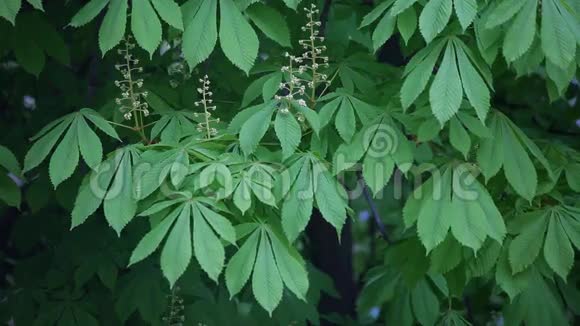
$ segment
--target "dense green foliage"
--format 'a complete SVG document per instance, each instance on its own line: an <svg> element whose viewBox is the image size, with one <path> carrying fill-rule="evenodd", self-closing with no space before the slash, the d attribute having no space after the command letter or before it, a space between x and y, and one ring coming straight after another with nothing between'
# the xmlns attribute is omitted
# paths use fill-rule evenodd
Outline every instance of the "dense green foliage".
<svg viewBox="0 0 580 326"><path fill-rule="evenodd" d="M580 249L580 86L576 75L580 64L580 0L328 0L324 1L288 0L0 0L0 125L4 131L0 139L0 323L14 325L292 325L300 324L475 325L569 325L580 320L580 291L575 252ZM344 249L323 253L339 264L348 260L348 274L320 263L314 252L328 243ZM320 224L334 231L320 241ZM345 278L356 290L345 293Z"/></svg>

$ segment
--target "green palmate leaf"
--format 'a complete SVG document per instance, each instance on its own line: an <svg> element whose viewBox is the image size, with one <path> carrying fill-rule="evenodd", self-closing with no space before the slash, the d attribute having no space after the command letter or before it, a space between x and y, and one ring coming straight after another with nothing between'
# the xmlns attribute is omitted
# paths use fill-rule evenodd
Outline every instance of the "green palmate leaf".
<svg viewBox="0 0 580 326"><path fill-rule="evenodd" d="M226 284L231 298L235 295L242 289L249 279L253 269L256 258L256 252L259 239L259 233L255 231L232 257L229 261L227 268L226 266L225 276Z"/></svg>
<svg viewBox="0 0 580 326"><path fill-rule="evenodd" d="M460 48L456 47L457 51L456 50L457 55L459 70L461 77L462 86L466 96L472 106L474 107L478 117L484 123L490 107L490 93L488 87L483 79L470 62L466 53Z"/></svg>
<svg viewBox="0 0 580 326"><path fill-rule="evenodd" d="M0 17L4 18L14 25L15 23L16 16L18 13L21 7L21 0L5 0L1 2L0 3Z"/></svg>
<svg viewBox="0 0 580 326"><path fill-rule="evenodd" d="M34 7L34 8L39 10L44 11L43 4L42 5L42 0L28 0L26 1Z"/></svg>
<svg viewBox="0 0 580 326"><path fill-rule="evenodd" d="M103 203L105 216L110 226L120 235L122 230L132 219L135 215L137 208L137 203L133 195L133 163L131 157L131 153L128 149L124 154L118 165L115 169L115 175Z"/></svg>
<svg viewBox="0 0 580 326"><path fill-rule="evenodd" d="M78 118L75 119L55 151L51 158L49 166L49 175L52 183L55 188L62 182L70 177L78 164L79 159L78 136L78 130L76 126L78 123Z"/></svg>
<svg viewBox="0 0 580 326"><path fill-rule="evenodd" d="M468 155L471 144L471 140L469 134L465 129L459 122L457 119L451 119L450 123L449 136L450 141L451 145L461 152L466 159Z"/></svg>
<svg viewBox="0 0 580 326"><path fill-rule="evenodd" d="M335 121L335 125L336 129L343 140L349 143L356 129L356 123L354 109L352 103L347 99L343 99L341 104L337 112Z"/></svg>
<svg viewBox="0 0 580 326"><path fill-rule="evenodd" d="M540 213L528 214L521 216L520 218L525 219L524 222L522 231L511 243L509 249L509 259L512 270L514 274L523 271L535 261L541 249L548 223L548 215L541 212Z"/></svg>
<svg viewBox="0 0 580 326"><path fill-rule="evenodd" d="M231 244L235 245L236 239L236 234L235 230L230 221L223 216L209 209L202 204L198 204L197 207L203 215L208 223L217 234L223 239Z"/></svg>
<svg viewBox="0 0 580 326"><path fill-rule="evenodd" d="M520 11L523 6L528 2L524 1L500 1L496 6L492 7L491 13L490 13L485 25L486 29L490 29L505 23L509 20Z"/></svg>
<svg viewBox="0 0 580 326"><path fill-rule="evenodd" d="M451 176L447 170L439 180L433 178L421 186L421 195L426 197L418 200L420 201L417 218L417 232L419 237L427 250L427 253L444 240L451 226L451 219L447 215L449 214L450 198L451 191L449 183ZM438 197L435 192L436 189L440 191L441 197ZM413 205L412 200L409 205Z"/></svg>
<svg viewBox="0 0 580 326"><path fill-rule="evenodd" d="M241 149L243 150L244 154L248 155L254 152L260 141L268 131L275 108L275 104L273 101L272 103L263 107L257 112L255 113L242 125L239 136Z"/></svg>
<svg viewBox="0 0 580 326"><path fill-rule="evenodd" d="M415 55L411 61L407 66L405 72L406 77L401 89L401 103L406 110L411 105L424 90L432 75L436 63L439 57L444 44L442 41L428 46Z"/></svg>
<svg viewBox="0 0 580 326"><path fill-rule="evenodd" d="M246 12L254 24L268 37L284 47L290 47L290 33L284 17L279 12L272 8L260 3L258 3L251 6Z"/></svg>
<svg viewBox="0 0 580 326"><path fill-rule="evenodd" d="M323 165L322 162L317 161L313 161L313 184L316 186L314 192L316 203L324 218L327 221L337 230L337 234L340 235L343 226L346 220L346 214L345 201L342 193L339 192L339 187L336 180Z"/></svg>
<svg viewBox="0 0 580 326"><path fill-rule="evenodd" d="M393 2L393 0L388 0L382 2L372 9L368 14L364 16L360 25L359 28L362 28L367 26L371 24L379 18L389 7Z"/></svg>
<svg viewBox="0 0 580 326"><path fill-rule="evenodd" d="M283 158L285 159L289 157L293 154L300 143L301 137L302 137L301 128L298 122L292 113L286 112L282 112L278 110L275 120L274 127L277 137L279 140L282 148Z"/></svg>
<svg viewBox="0 0 580 326"><path fill-rule="evenodd" d="M409 8L418 1L416 0L396 0L392 7L391 12L392 15L398 15Z"/></svg>
<svg viewBox="0 0 580 326"><path fill-rule="evenodd" d="M266 80L262 86L262 97L265 103L266 102L270 100L271 100L278 91L283 77L281 72L276 72L270 75L272 76Z"/></svg>
<svg viewBox="0 0 580 326"><path fill-rule="evenodd" d="M453 7L452 0L432 0L427 3L422 12L419 19L419 27L421 32L427 43L430 43L446 26L451 16Z"/></svg>
<svg viewBox="0 0 580 326"><path fill-rule="evenodd" d="M553 217L550 219L544 247L544 256L548 264L562 279L566 280L567 276L571 269L574 262L574 252L566 233L566 232L561 222L559 217Z"/></svg>
<svg viewBox="0 0 580 326"><path fill-rule="evenodd" d="M501 243L505 235L506 231L502 217L490 196L485 189L462 164L454 168L447 168L442 171L434 170L434 177L425 182L422 186L416 189L405 205L404 216L407 227L417 222L418 235L426 249L430 251L441 243L446 238L449 228L455 238L462 244L471 248L476 251L480 248L487 236Z"/></svg>
<svg viewBox="0 0 580 326"><path fill-rule="evenodd" d="M118 44L122 39L125 33L128 5L127 0L110 0L109 7L99 30L99 45L103 55Z"/></svg>
<svg viewBox="0 0 580 326"><path fill-rule="evenodd" d="M283 282L274 257L270 241L264 230L259 232L262 232L254 269L252 281L252 289L255 297L259 304L267 310L271 316L272 312L281 301L283 292Z"/></svg>
<svg viewBox="0 0 580 326"><path fill-rule="evenodd" d="M7 147L0 145L0 167L4 168L9 172L13 173L16 176L21 176L22 172L20 165L16 157Z"/></svg>
<svg viewBox="0 0 580 326"><path fill-rule="evenodd" d="M552 0L542 2L542 14L541 37L543 51L548 59L565 70L574 59L576 51L576 44L574 35L574 31L570 30L565 18L560 13L559 3Z"/></svg>
<svg viewBox="0 0 580 326"><path fill-rule="evenodd" d="M184 22L185 30L183 36L183 44L182 48L184 56L188 63L191 69L209 57L213 50L217 41L217 24L216 20L217 10L217 1L203 1L197 3L197 7L187 6L183 6L182 11L184 18Z"/></svg>
<svg viewBox="0 0 580 326"><path fill-rule="evenodd" d="M507 30L503 45L503 53L507 61L511 62L517 59L527 52L532 44L535 35L536 29L537 0L526 0L525 4L516 16L508 30Z"/></svg>
<svg viewBox="0 0 580 326"><path fill-rule="evenodd" d="M102 152L102 145L100 140L94 131L92 131L84 119L77 119L77 129L78 142L81 154L84 160L90 168L95 169L101 162L103 153Z"/></svg>
<svg viewBox="0 0 580 326"><path fill-rule="evenodd" d="M87 108L80 109L80 111L84 117L90 120L97 128L105 133L111 137L116 139L120 141L120 139L117 133L110 123L95 111L91 109Z"/></svg>
<svg viewBox="0 0 580 326"><path fill-rule="evenodd" d="M454 5L456 14L463 29L466 30L473 21L477 14L478 7L476 0L453 0Z"/></svg>
<svg viewBox="0 0 580 326"><path fill-rule="evenodd" d="M87 218L95 212L100 206L108 190L119 163L124 154L121 150L100 164L88 175L84 179L79 189L71 215L71 229L85 222Z"/></svg>
<svg viewBox="0 0 580 326"><path fill-rule="evenodd" d="M155 9L161 18L163 20L171 26L180 30L183 30L183 20L181 11L178 4L172 0L153 0L152 3Z"/></svg>
<svg viewBox="0 0 580 326"><path fill-rule="evenodd" d="M73 16L69 25L75 27L79 27L84 25L88 23L94 19L105 7L109 2L109 0L91 0Z"/></svg>
<svg viewBox="0 0 580 326"><path fill-rule="evenodd" d="M219 32L220 36L220 44L227 58L235 65L247 74L253 65L258 53L259 42L256 34L232 0L220 0L220 28Z"/></svg>
<svg viewBox="0 0 580 326"><path fill-rule="evenodd" d="M395 165L395 161L389 156L379 156L367 155L363 162L363 176L367 185L369 186L372 191L374 195L377 195L389 181L393 173Z"/></svg>
<svg viewBox="0 0 580 326"><path fill-rule="evenodd" d="M416 12L414 8L408 8L400 14L397 18L397 27L406 45L415 32L417 28L417 16Z"/></svg>
<svg viewBox="0 0 580 326"><path fill-rule="evenodd" d="M508 251L504 250L500 257L496 267L495 277L498 284L509 296L511 300L512 300L521 292L525 289L528 284L529 278L531 274L531 270L529 269L519 273L512 273L512 269L508 257Z"/></svg>
<svg viewBox="0 0 580 326"><path fill-rule="evenodd" d="M161 268L165 277L168 279L171 289L177 280L185 271L191 259L192 255L191 219L190 214L190 208L187 204L181 212L168 236L161 254ZM194 233L196 227L194 219Z"/></svg>
<svg viewBox="0 0 580 326"><path fill-rule="evenodd" d="M53 121L57 124L50 124L46 126L50 128L42 129L32 140L36 139L41 136L43 137L36 141L26 155L24 161L24 172L28 171L37 166L46 158L62 134L71 123L73 121L73 117L66 117Z"/></svg>
<svg viewBox="0 0 580 326"><path fill-rule="evenodd" d="M286 197L282 209L281 216L283 229L285 234L290 241L294 241L302 231L306 228L312 212L314 197L312 186L312 173L309 165L300 163L303 165L289 193Z"/></svg>
<svg viewBox="0 0 580 326"><path fill-rule="evenodd" d="M535 196L537 184L537 174L533 163L525 151L523 147L517 140L512 130L505 126L502 130L503 137L502 144L504 152L503 155L504 158L503 165L506 178L514 188L517 193L530 201Z"/></svg>
<svg viewBox="0 0 580 326"><path fill-rule="evenodd" d="M194 223L193 237L194 243L193 242L196 257L200 265L212 280L217 281L224 265L225 258L225 254L223 246L218 238L208 224L205 218L209 219L208 215L202 216L198 207L193 207Z"/></svg>
<svg viewBox="0 0 580 326"><path fill-rule="evenodd" d="M456 114L460 107L463 96L463 91L460 77L457 65L455 46L451 43L447 46L443 60L430 89L429 96L433 113L442 125Z"/></svg>
<svg viewBox="0 0 580 326"><path fill-rule="evenodd" d="M251 207L251 189L249 181L243 178L238 185L235 190L233 199L234 203L243 214Z"/></svg>
<svg viewBox="0 0 580 326"><path fill-rule="evenodd" d="M132 253L129 264L130 265L134 264L146 258L152 254L159 246L176 219L179 216L183 209L182 207L179 207L169 214L158 224L142 238Z"/></svg>
<svg viewBox="0 0 580 326"><path fill-rule="evenodd" d="M300 299L306 301L306 296L309 286L308 276L305 268L295 257L291 255L285 246L275 234L271 233L269 237L271 241L272 247L276 260L277 267L281 277L286 287Z"/></svg>
<svg viewBox="0 0 580 326"><path fill-rule="evenodd" d="M392 36L396 24L397 18L386 13L381 19L377 25L372 35L373 48L375 52Z"/></svg>
<svg viewBox="0 0 580 326"><path fill-rule="evenodd" d="M132 32L138 44L149 53L151 58L161 41L162 32L161 24L149 0L132 0L131 26Z"/></svg>

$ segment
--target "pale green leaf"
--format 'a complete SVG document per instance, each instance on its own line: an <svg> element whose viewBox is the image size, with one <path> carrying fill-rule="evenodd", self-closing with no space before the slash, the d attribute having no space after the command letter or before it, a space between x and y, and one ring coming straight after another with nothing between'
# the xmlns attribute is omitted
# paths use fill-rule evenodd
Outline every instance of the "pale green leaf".
<svg viewBox="0 0 580 326"><path fill-rule="evenodd" d="M519 218L527 218L524 229L511 243L509 249L509 260L513 273L518 273L524 270L534 262L538 255L542 246L544 236L548 223L547 216L544 214L529 215L529 214Z"/></svg>
<svg viewBox="0 0 580 326"><path fill-rule="evenodd" d="M195 255L201 267L208 275L212 280L217 281L224 265L225 257L225 253L223 245L203 217L198 207L192 207L194 224L193 237Z"/></svg>
<svg viewBox="0 0 580 326"><path fill-rule="evenodd" d="M424 7L419 19L419 27L421 32L427 43L430 43L446 26L452 14L452 0L431 0Z"/></svg>
<svg viewBox="0 0 580 326"><path fill-rule="evenodd" d="M169 214L140 240L135 249L134 249L130 258L129 265L132 265L146 258L150 255L157 249L175 220L185 211L182 205Z"/></svg>
<svg viewBox="0 0 580 326"><path fill-rule="evenodd" d="M182 13L180 9L178 4L173 0L151 0L153 5L158 14L161 18L163 20L170 25L175 28L183 31L183 22Z"/></svg>
<svg viewBox="0 0 580 326"><path fill-rule="evenodd" d="M417 15L415 9L411 7L400 14L397 18L397 27L406 45L415 32L417 27Z"/></svg>
<svg viewBox="0 0 580 326"><path fill-rule="evenodd" d="M394 16L398 15L409 8L418 1L416 0L396 0L391 9L390 14Z"/></svg>
<svg viewBox="0 0 580 326"><path fill-rule="evenodd" d="M527 52L531 46L535 37L536 29L537 0L526 0L525 4L516 16L506 33L503 45L503 54L508 62L513 62Z"/></svg>
<svg viewBox="0 0 580 326"><path fill-rule="evenodd" d="M275 108L272 104L267 106L262 107L260 111L251 116L242 126L239 135L241 148L245 155L248 155L254 152L260 141L265 135L269 128Z"/></svg>
<svg viewBox="0 0 580 326"><path fill-rule="evenodd" d="M452 146L461 152L466 159L468 155L471 145L471 140L469 134L465 129L459 122L458 119L455 118L450 120L449 138Z"/></svg>
<svg viewBox="0 0 580 326"><path fill-rule="evenodd" d="M105 7L109 2L109 0L91 0L79 10L71 20L69 24L70 26L77 27L83 26L93 20Z"/></svg>
<svg viewBox="0 0 580 326"><path fill-rule="evenodd" d="M534 166L529 156L517 139L516 136L510 128L504 125L502 129L503 137L501 141L504 151L503 156L504 158L503 163L504 171L506 178L510 184L518 194L529 201L531 201L536 194L537 182L537 174Z"/></svg>
<svg viewBox="0 0 580 326"><path fill-rule="evenodd" d="M566 280L574 262L574 252L566 233L560 221L560 217L552 216L550 220L544 246L544 256L548 265L564 280Z"/></svg>
<svg viewBox="0 0 580 326"><path fill-rule="evenodd" d="M300 143L302 135L301 128L298 122L292 113L288 112L285 113L278 110L275 120L274 127L276 135L280 142L282 149L283 159L290 157L296 150L296 149Z"/></svg>
<svg viewBox="0 0 580 326"><path fill-rule="evenodd" d="M16 17L21 7L21 0L4 0L0 2L0 17L2 17L9 21L12 25L15 25L15 21Z"/></svg>
<svg viewBox="0 0 580 326"><path fill-rule="evenodd" d="M203 215L206 220L215 232L223 239L231 244L235 244L236 238L236 234L235 230L230 221L223 216L207 208L201 204L197 204L196 206Z"/></svg>
<svg viewBox="0 0 580 326"><path fill-rule="evenodd" d="M161 268L165 277L169 282L171 289L185 271L190 262L192 255L191 219L190 208L187 204L181 212L168 236L162 251L161 254ZM198 244L195 238L195 219L194 221L194 241L197 249Z"/></svg>
<svg viewBox="0 0 580 326"><path fill-rule="evenodd" d="M190 67L192 69L209 57L213 50L217 41L217 24L216 20L217 10L217 1L202 1L198 10L194 12L185 11L185 5L183 13L185 24L185 30L183 34L183 43L182 48L184 56ZM193 17L188 19L188 15Z"/></svg>
<svg viewBox="0 0 580 326"><path fill-rule="evenodd" d="M236 66L248 74L258 54L259 41L255 32L236 6L232 0L220 0L220 22L219 39L222 50L228 59Z"/></svg>
<svg viewBox="0 0 580 326"><path fill-rule="evenodd" d="M117 45L123 38L125 33L128 5L127 0L111 0L106 14L99 30L99 46L103 55Z"/></svg>
<svg viewBox="0 0 580 326"><path fill-rule="evenodd" d="M28 3L32 5L35 9L39 10L44 11L43 4L42 5L42 0L27 0Z"/></svg>
<svg viewBox="0 0 580 326"><path fill-rule="evenodd" d="M369 13L364 16L360 25L358 29L363 28L371 24L379 18L387 9L393 2L393 0L388 0L382 2L372 9Z"/></svg>
<svg viewBox="0 0 580 326"><path fill-rule="evenodd" d="M86 163L91 169L95 169L101 162L103 153L102 150L102 145L100 140L93 130L89 127L84 118L77 118L78 138L78 142L81 154L83 158Z"/></svg>
<svg viewBox="0 0 580 326"><path fill-rule="evenodd" d="M126 150L119 164L114 178L103 204L105 216L110 226L120 235L122 230L132 219L136 215L137 203L133 195L133 168L131 160L131 152Z"/></svg>
<svg viewBox="0 0 580 326"><path fill-rule="evenodd" d="M442 125L457 113L461 104L463 96L462 84L457 66L455 50L453 43L448 43L443 60L430 89L429 95L432 111L435 116Z"/></svg>
<svg viewBox="0 0 580 326"><path fill-rule="evenodd" d="M283 282L278 269L272 250L270 242L264 231L261 231L262 233L254 268L254 271L252 279L252 288L254 296L260 305L271 315L273 311L281 301L283 293Z"/></svg>
<svg viewBox="0 0 580 326"><path fill-rule="evenodd" d="M282 226L285 234L292 243L306 227L312 213L314 197L312 186L312 177L309 166L303 166L291 190L285 198L281 213Z"/></svg>
<svg viewBox="0 0 580 326"><path fill-rule="evenodd" d="M353 136L356 129L356 123L354 109L352 103L347 99L342 100L342 101L335 118L335 126L340 136L345 142L349 143Z"/></svg>
<svg viewBox="0 0 580 326"><path fill-rule="evenodd" d="M256 258L256 253L260 232L258 231L251 234L244 244L240 248L231 258L226 268L225 275L226 285L231 297L237 294L244 286L247 282L253 269Z"/></svg>
<svg viewBox="0 0 580 326"><path fill-rule="evenodd" d="M542 49L548 59L563 69L568 68L569 64L574 60L576 52L576 48L574 32L569 29L565 19L560 13L557 4L552 0L547 0L542 2L542 16L541 33Z"/></svg>
<svg viewBox="0 0 580 326"><path fill-rule="evenodd" d="M478 9L477 0L453 0L456 13L463 30L466 30L476 17Z"/></svg>
<svg viewBox="0 0 580 326"><path fill-rule="evenodd" d="M309 284L308 276L305 267L294 257L293 257L285 246L276 235L272 233L268 233L271 241L272 247L280 275L286 287L296 295L300 299L306 301L306 295L308 290Z"/></svg>
<svg viewBox="0 0 580 326"><path fill-rule="evenodd" d="M494 6L486 21L485 28L490 29L502 24L508 21L515 15L519 12L526 2L526 0L520 1L502 0L504 1L500 1L498 5Z"/></svg>
<svg viewBox="0 0 580 326"><path fill-rule="evenodd" d="M436 63L440 55L444 43L440 42L427 53L422 61L415 66L406 77L401 88L400 94L401 98L401 103L404 109L408 109L411 105L424 90L432 75ZM427 51L427 48L423 50Z"/></svg>
<svg viewBox="0 0 580 326"><path fill-rule="evenodd" d="M132 0L131 26L132 32L138 44L149 53L151 58L161 41L162 31L161 24L154 9L149 1L150 0Z"/></svg>
<svg viewBox="0 0 580 326"><path fill-rule="evenodd" d="M266 36L284 47L290 47L290 32L285 18L278 11L271 7L260 3L257 3L248 8L246 12L250 19Z"/></svg>
<svg viewBox="0 0 580 326"><path fill-rule="evenodd" d="M76 125L79 118L76 118L58 146L51 158L49 165L49 175L52 183L55 188L61 183L72 175L77 165L79 160L78 130Z"/></svg>
<svg viewBox="0 0 580 326"><path fill-rule="evenodd" d="M470 103L474 108L479 119L484 123L490 107L490 93L488 88L484 81L475 68L471 63L463 50L456 47L457 51L456 50L457 55L459 70L464 91Z"/></svg>
<svg viewBox="0 0 580 326"><path fill-rule="evenodd" d="M373 48L375 52L392 36L396 23L397 18L392 16L386 13L381 19L373 32L372 37Z"/></svg>

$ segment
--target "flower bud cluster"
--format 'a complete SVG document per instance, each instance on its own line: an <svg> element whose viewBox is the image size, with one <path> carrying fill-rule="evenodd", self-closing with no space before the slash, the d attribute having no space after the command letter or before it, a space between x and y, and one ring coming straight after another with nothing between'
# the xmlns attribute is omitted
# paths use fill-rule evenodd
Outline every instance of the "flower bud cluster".
<svg viewBox="0 0 580 326"><path fill-rule="evenodd" d="M145 116L149 115L148 105L145 100L148 94L147 91L142 91L143 83L143 79L134 79L134 73L143 73L143 68L138 66L139 60L131 54L131 50L135 48L135 45L132 41L132 37L129 35L123 40L125 47L116 51L122 56L123 62L115 65L115 69L119 71L123 78L122 80L115 80L114 83L121 91L121 96L115 99L115 103L119 106L119 110L122 112L125 119L130 120L136 112L140 112Z"/></svg>
<svg viewBox="0 0 580 326"><path fill-rule="evenodd" d="M215 123L219 123L220 119L218 118L212 118L211 112L216 110L216 106L213 103L213 98L212 100L213 93L210 89L211 82L206 74L202 79L198 79L201 85L196 91L200 94L201 100L194 102L195 106L201 106L205 112L201 113L194 113L195 117L203 116L204 121L197 124L197 132L204 133L206 138L209 139L216 135L217 135L217 129L210 124Z"/></svg>

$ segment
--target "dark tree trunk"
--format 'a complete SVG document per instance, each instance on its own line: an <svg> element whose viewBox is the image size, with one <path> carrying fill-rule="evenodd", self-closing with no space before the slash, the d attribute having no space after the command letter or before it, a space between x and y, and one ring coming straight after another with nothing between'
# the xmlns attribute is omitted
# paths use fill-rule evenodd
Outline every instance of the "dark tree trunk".
<svg viewBox="0 0 580 326"><path fill-rule="evenodd" d="M353 243L351 230L352 222L350 218L348 218L342 230L340 243L335 228L323 219L320 212L315 208L306 231L310 245L309 252L312 263L319 269L331 277L341 298L335 298L325 295L324 292L319 305L319 310L321 314L325 314L336 313L353 317L356 315L355 309L356 305L357 289L353 271L352 248ZM332 324L321 321L321 325L330 325Z"/></svg>

